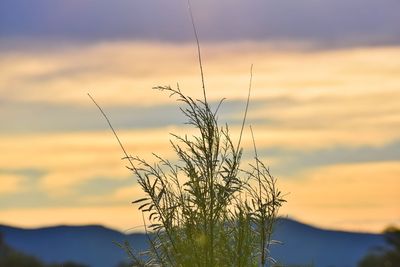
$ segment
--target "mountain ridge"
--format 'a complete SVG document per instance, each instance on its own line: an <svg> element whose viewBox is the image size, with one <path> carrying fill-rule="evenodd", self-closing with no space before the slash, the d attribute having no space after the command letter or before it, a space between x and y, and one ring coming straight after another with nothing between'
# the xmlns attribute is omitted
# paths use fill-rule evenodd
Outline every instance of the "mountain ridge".
<svg viewBox="0 0 400 267"><path fill-rule="evenodd" d="M38 230L58 228L83 228L87 227L92 228L102 228L106 230L109 230L121 233L126 235L135 234L142 234L145 232L137 231L129 231L131 230L124 231L108 226L100 224L83 224L79 225L71 224L61 224L44 226L34 227L26 227L10 225L0 223L0 228L4 227L6 228L22 230ZM372 232L364 231L354 231L338 229L333 229L320 226L303 222L297 219L289 217L280 217L277 221L279 226L279 221L283 221L286 223L291 223L299 225L315 230L320 230L330 232L340 233L359 234L364 234L381 235L381 233Z"/></svg>
<svg viewBox="0 0 400 267"><path fill-rule="evenodd" d="M116 266L121 262L127 260L127 256L114 242L121 242L128 241L136 251L146 250L146 235L142 233L132 233L126 234L119 231L95 224L91 225L77 226L63 225L49 226L31 229L0 225L0 231L3 235L5 242L14 248L34 256L48 263L54 263L66 261L73 261L96 267L109 267ZM276 223L273 239L281 241L282 245L271 246L271 255L279 262L286 266L295 265L311 265L325 267L355 267L358 261L371 249L378 246L385 246L383 234L361 233L323 229L286 218L280 218Z"/></svg>

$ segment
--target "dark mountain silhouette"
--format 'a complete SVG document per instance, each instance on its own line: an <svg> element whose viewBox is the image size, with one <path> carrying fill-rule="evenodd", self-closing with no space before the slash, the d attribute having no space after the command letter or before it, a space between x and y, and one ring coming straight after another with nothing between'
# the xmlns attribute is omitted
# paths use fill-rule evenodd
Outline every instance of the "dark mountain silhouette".
<svg viewBox="0 0 400 267"><path fill-rule="evenodd" d="M74 261L96 267L112 267L127 259L126 255L113 241L120 242L129 241L135 250L144 250L146 246L146 235L138 233L126 235L120 232L100 226L60 226L35 229L23 229L6 226L0 226L0 231L3 235L5 242L14 248L47 262L59 262ZM289 219L280 219L277 223L275 233L273 238L284 243L280 245L274 245L271 249L273 257L285 266L297 264L313 264L318 267L348 267L356 266L359 260L374 247L382 246L386 243L382 234L353 233L318 229Z"/></svg>
<svg viewBox="0 0 400 267"><path fill-rule="evenodd" d="M46 262L59 262L72 261L81 263L96 267L111 267L126 259L126 254L112 241L122 242L126 240L131 241L133 247L140 249L144 249L146 244L145 241L145 235L141 234L133 234L128 236L116 231L100 226L63 226L49 227L37 229L23 229L5 226L0 226L0 232L2 232L5 242L9 245L18 250L34 256Z"/></svg>
<svg viewBox="0 0 400 267"><path fill-rule="evenodd" d="M285 266L299 264L304 266L327 267L355 267L362 258L366 254L372 249L379 246L385 246L385 240L383 234L376 234L358 233L328 230L321 229L304 224L288 219L281 219L276 224L273 238L282 242L282 245L276 245L272 246L271 251L273 257Z"/></svg>
<svg viewBox="0 0 400 267"><path fill-rule="evenodd" d="M51 264L45 264L35 257L26 254L16 250L8 246L3 240L1 232L0 233L0 267L60 267L58 266L67 267L88 267L87 265L71 262L65 262L61 263L59 262Z"/></svg>

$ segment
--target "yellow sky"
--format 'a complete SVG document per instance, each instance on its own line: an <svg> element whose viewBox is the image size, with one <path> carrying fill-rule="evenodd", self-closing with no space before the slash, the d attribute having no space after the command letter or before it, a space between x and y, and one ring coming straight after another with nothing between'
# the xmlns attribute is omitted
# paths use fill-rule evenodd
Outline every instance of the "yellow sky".
<svg viewBox="0 0 400 267"><path fill-rule="evenodd" d="M86 94L90 92L105 109L112 111L112 120L118 122L119 118L138 120L137 125L119 123L120 135L129 152L149 159L152 151L174 160L169 145L169 132L182 134L189 130L173 118L168 122L169 114L164 108L177 103L166 95L150 89L158 84L175 86L178 81L185 94L201 98L201 87L194 45L129 42L107 43L64 46L47 50L0 51L0 118L3 122L0 131L0 223L29 227L66 223L71 224L98 223L123 230L141 225L141 217L131 203L141 193L121 159L122 153L102 118ZM384 47L325 50L308 50L304 48L276 49L265 43L243 43L202 44L208 96L213 102L226 96L228 109L221 108L221 120L232 121L232 134L237 137L248 87L250 65L254 64L252 99L249 115L262 156L278 179L282 191L287 193L288 202L280 213L314 225L337 229L369 231L380 231L390 224L400 224L400 196L397 189L400 185L400 47ZM247 130L242 145L251 152L250 134ZM149 119L155 121L151 127L147 125ZM235 101L240 104L228 106ZM100 130L96 125L105 125Z"/></svg>
<svg viewBox="0 0 400 267"><path fill-rule="evenodd" d="M11 101L31 101L91 105L86 96L86 92L93 92L98 100L106 105L130 104L135 105L155 105L169 100L163 95L153 92L149 89L157 85L174 85L178 82L187 94L201 97L200 82L196 54L193 45L175 45L148 43L113 42L78 46L67 46L45 52L32 50L11 52L2 55L0 89L3 99ZM384 95L388 99L399 94L398 83L400 49L396 47L363 48L311 51L304 49L274 49L269 47L267 43L222 43L222 44L202 44L209 97L216 100L229 95L229 99L245 98L249 77L250 64L254 64L254 80L253 99L272 97L289 97L302 100L320 97L339 98Z"/></svg>

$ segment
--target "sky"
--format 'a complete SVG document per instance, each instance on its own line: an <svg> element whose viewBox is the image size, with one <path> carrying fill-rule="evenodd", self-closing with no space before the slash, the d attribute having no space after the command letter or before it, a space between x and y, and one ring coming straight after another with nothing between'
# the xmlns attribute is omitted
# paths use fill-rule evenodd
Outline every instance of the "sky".
<svg viewBox="0 0 400 267"><path fill-rule="evenodd" d="M100 224L123 231L142 230L142 216L131 202L144 194L122 160L123 154L107 124L86 93L91 94L106 112L129 153L153 161L151 153L155 152L171 160L176 160L169 143L171 133L182 134L194 132L185 125L177 102L166 94L151 88L160 85L179 86L186 95L202 98L201 82L194 38L186 0L111 1L99 0L45 0L29 1L1 0L0 9L0 223L23 227L37 227L61 224ZM400 2L395 0L300 0L296 1L246 0L192 1L192 8L200 40L208 98L214 108L221 98L226 98L219 115L220 124L229 123L233 138L238 138L245 105L252 63L253 67L252 92L247 124L253 127L259 154L274 176L287 200L279 215L321 227L349 231L380 232L390 225L400 226L400 41ZM244 166L253 159L251 134L246 126L242 144L245 151L243 161Z"/></svg>

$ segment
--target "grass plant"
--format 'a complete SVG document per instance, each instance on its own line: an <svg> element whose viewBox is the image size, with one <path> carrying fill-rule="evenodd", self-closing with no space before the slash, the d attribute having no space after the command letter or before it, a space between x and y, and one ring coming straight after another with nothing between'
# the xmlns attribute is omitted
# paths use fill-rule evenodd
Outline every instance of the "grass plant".
<svg viewBox="0 0 400 267"><path fill-rule="evenodd" d="M149 244L149 250L139 254L132 251L128 244L119 244L126 251L136 266L197 266L201 267L228 266L248 267L253 266L265 266L273 261L269 249L274 242L271 237L278 210L284 200L276 185L276 179L272 176L268 167L259 159L254 139L254 163L249 165L247 169L242 169L240 164L243 150L240 142L245 123L249 98L248 98L239 140L236 144L231 138L228 125L220 126L217 118L218 110L222 102L213 111L207 101L205 86L203 100L196 100L183 94L179 87L175 89L168 86L160 86L153 89L166 92L184 104L180 109L187 119L187 123L197 129L198 135L191 136L172 134L171 146L179 160L172 162L154 153L156 163L149 163L138 156L134 157L128 155L108 119L109 124L120 144L130 165L128 167L136 177L146 196L133 202L139 205L138 209L144 213Z"/></svg>
<svg viewBox="0 0 400 267"><path fill-rule="evenodd" d="M138 253L133 251L128 243L119 244L127 253L135 266L183 266L212 267L235 266L239 267L264 266L274 262L270 254L270 245L274 243L271 237L278 210L284 201L280 192L276 186L276 180L271 174L269 168L259 159L253 135L254 153L254 162L244 169L240 166L242 155L241 140L246 120L251 88L252 70L250 74L250 82L246 107L238 142L232 140L228 125L219 126L217 117L222 99L214 110L208 102L198 37L191 11L190 12L198 50L198 57L202 83L203 99L199 100L185 95L179 87L161 86L153 88L167 93L181 103L180 109L187 119L186 123L194 127L198 134L193 136L172 134L171 147L179 160L171 161L155 154L155 163L150 163L137 156L132 157L127 153L107 117L97 103L92 99L103 114L116 137L129 163L128 167L145 193L145 197L134 201L142 212L149 245L148 251Z"/></svg>
<svg viewBox="0 0 400 267"><path fill-rule="evenodd" d="M149 163L142 158L129 156L124 149L126 158L130 164L128 167L135 175L146 196L133 201L147 218L146 231L148 235L149 250L140 254L134 253L127 244L121 244L133 261L135 266L197 266L202 267L225 266L266 266L268 262L273 262L268 249L272 243L271 236L278 210L284 200L276 185L276 179L272 176L267 166L259 159L253 137L255 157L253 162L246 171L240 165L243 150L240 146L240 141L236 143L231 139L228 125L219 126L217 118L218 107L213 112L206 100L195 100L183 94L179 87L175 89L168 86L154 88L167 92L185 105L180 108L186 118L188 123L197 129L198 135L192 136L172 134L171 146L179 161L172 162L154 153L156 163ZM241 133L243 132L244 118Z"/></svg>

